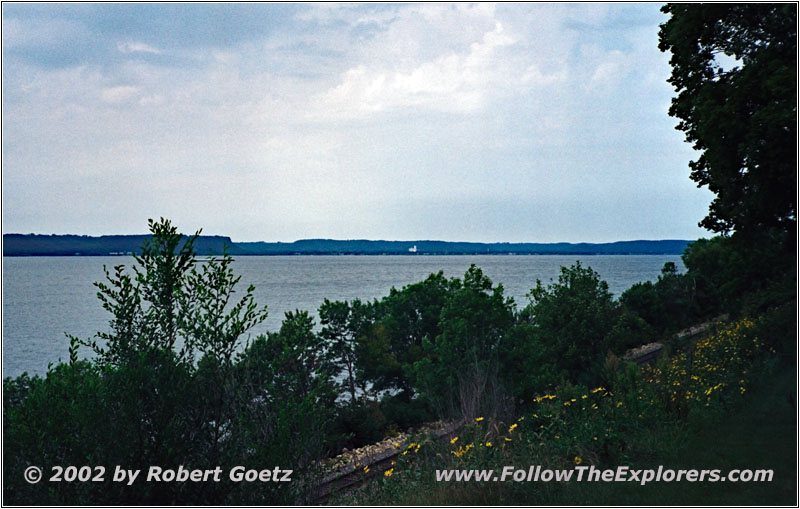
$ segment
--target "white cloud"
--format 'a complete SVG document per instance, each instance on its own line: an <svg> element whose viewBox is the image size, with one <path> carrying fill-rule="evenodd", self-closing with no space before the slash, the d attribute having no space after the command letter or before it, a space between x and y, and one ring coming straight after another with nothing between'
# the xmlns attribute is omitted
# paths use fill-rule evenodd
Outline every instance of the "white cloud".
<svg viewBox="0 0 800 509"><path fill-rule="evenodd" d="M162 51L154 47L144 43L140 42L121 42L117 44L117 48L120 52L125 53L140 53L161 54Z"/></svg>
<svg viewBox="0 0 800 509"><path fill-rule="evenodd" d="M605 56L607 60L598 64L594 70L588 84L589 87L607 87L613 85L623 77L625 61L620 52L615 51Z"/></svg>
<svg viewBox="0 0 800 509"><path fill-rule="evenodd" d="M471 43L466 53L448 53L430 61L420 63L408 71L393 69L385 64L362 64L347 70L342 76L339 84L317 97L320 110L311 113L326 118L353 118L379 112L419 106L438 111L465 113L472 112L484 105L493 85L508 78L499 62L498 53L503 47L514 44L515 40L504 32L502 23L496 22L494 29L483 34L481 40Z"/></svg>
<svg viewBox="0 0 800 509"><path fill-rule="evenodd" d="M569 74L565 67L559 70L548 74L543 73L538 66L534 64L529 66L522 75L520 79L521 83L536 86L547 86L560 83L563 83L567 81Z"/></svg>
<svg viewBox="0 0 800 509"><path fill-rule="evenodd" d="M104 102L112 104L120 104L131 100L138 96L140 92L138 87L134 86L127 85L123 86L119 86L107 88L104 88L101 93L101 98Z"/></svg>
<svg viewBox="0 0 800 509"><path fill-rule="evenodd" d="M164 103L164 97L160 95L156 94L157 95L152 95L143 97L139 100L139 104L144 105L159 105Z"/></svg>

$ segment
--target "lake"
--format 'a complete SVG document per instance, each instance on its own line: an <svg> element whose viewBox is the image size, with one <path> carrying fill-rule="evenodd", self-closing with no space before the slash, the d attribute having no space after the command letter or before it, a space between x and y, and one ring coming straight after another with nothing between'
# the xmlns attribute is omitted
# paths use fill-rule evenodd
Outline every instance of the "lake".
<svg viewBox="0 0 800 509"><path fill-rule="evenodd" d="M519 256L466 255L458 256L239 256L233 264L234 273L242 276L239 291L243 294L248 284L254 284L256 302L269 307L269 318L251 334L278 329L285 312L297 309L315 312L325 297L331 300L373 299L385 296L393 286L398 288L424 279L427 275L442 270L446 276L462 276L471 263L476 263L495 284L502 283L507 296L513 297L519 307L527 303L526 295L538 278L545 282L557 279L561 266L568 266L579 260L583 265L592 267L606 281L615 297L636 282L656 279L665 262L672 261L683 271L680 255L531 255ZM23 372L45 374L49 363L68 359L68 341L64 332L87 339L99 330L105 330L110 316L101 306L92 283L104 279L103 266L131 265L132 257L76 257L3 257L3 318L2 322L3 376L17 376ZM82 347L83 356L90 352Z"/></svg>

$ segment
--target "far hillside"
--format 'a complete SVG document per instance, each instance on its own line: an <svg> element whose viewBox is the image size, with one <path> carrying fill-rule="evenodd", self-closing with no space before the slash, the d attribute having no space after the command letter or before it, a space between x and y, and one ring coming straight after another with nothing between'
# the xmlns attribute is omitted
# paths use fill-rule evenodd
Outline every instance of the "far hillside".
<svg viewBox="0 0 800 509"><path fill-rule="evenodd" d="M454 242L426 240L414 241L308 239L287 243L279 242L233 242L229 236L199 236L195 243L196 251L202 255L221 255L227 246L230 255L425 255L465 255L480 254L503 255L545 255L550 254L573 255L681 255L691 242L686 240L641 240L604 243L492 243ZM15 234L3 234L3 256L92 256L125 255L139 252L150 235L122 235L100 236Z"/></svg>

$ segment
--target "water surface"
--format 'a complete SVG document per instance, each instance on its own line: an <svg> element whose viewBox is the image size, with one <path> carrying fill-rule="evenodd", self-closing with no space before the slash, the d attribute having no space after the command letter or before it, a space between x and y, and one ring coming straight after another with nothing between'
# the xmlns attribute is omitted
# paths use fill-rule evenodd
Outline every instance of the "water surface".
<svg viewBox="0 0 800 509"><path fill-rule="evenodd" d="M387 295L390 289L423 280L428 275L442 270L447 277L462 276L472 262L477 264L494 283L502 283L507 296L513 297L519 306L527 303L526 295L538 279L546 282L557 279L561 266L568 266L579 260L599 273L616 296L636 282L656 279L665 262L670 261L683 268L679 255L600 255L596 256L544 255L507 256L491 255L451 256L240 256L233 263L234 272L242 276L240 293L250 284L254 284L256 302L269 305L269 317L252 334L278 329L285 312L297 309L315 312L325 297L332 300L370 300ZM68 359L68 342L65 332L88 339L99 330L106 330L110 315L100 305L93 282L104 279L103 266L133 263L132 257L3 257L3 376L16 376L24 372L44 374L49 363Z"/></svg>

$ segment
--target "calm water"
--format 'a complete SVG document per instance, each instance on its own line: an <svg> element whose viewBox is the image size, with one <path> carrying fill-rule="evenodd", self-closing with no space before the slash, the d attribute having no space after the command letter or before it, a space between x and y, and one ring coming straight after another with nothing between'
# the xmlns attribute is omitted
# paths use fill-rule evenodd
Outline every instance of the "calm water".
<svg viewBox="0 0 800 509"><path fill-rule="evenodd" d="M598 272L616 296L636 282L656 279L664 263L671 260L683 268L679 256L632 255L626 256L474 256L314 256L238 257L234 263L234 271L242 276L241 293L249 283L254 285L256 302L269 307L269 318L254 333L278 329L285 312L297 309L315 311L326 297L332 300L371 299L386 296L391 288L420 281L431 273L443 270L446 276L462 276L471 263L476 263L495 284L502 283L507 296L513 297L519 306L527 303L526 295L538 278L545 282L558 277L560 267L572 265L576 260ZM24 372L44 374L49 363L68 358L68 342L65 332L85 338L106 327L110 315L100 306L93 283L104 278L103 265L131 264L132 257L3 257L3 376L16 376Z"/></svg>

